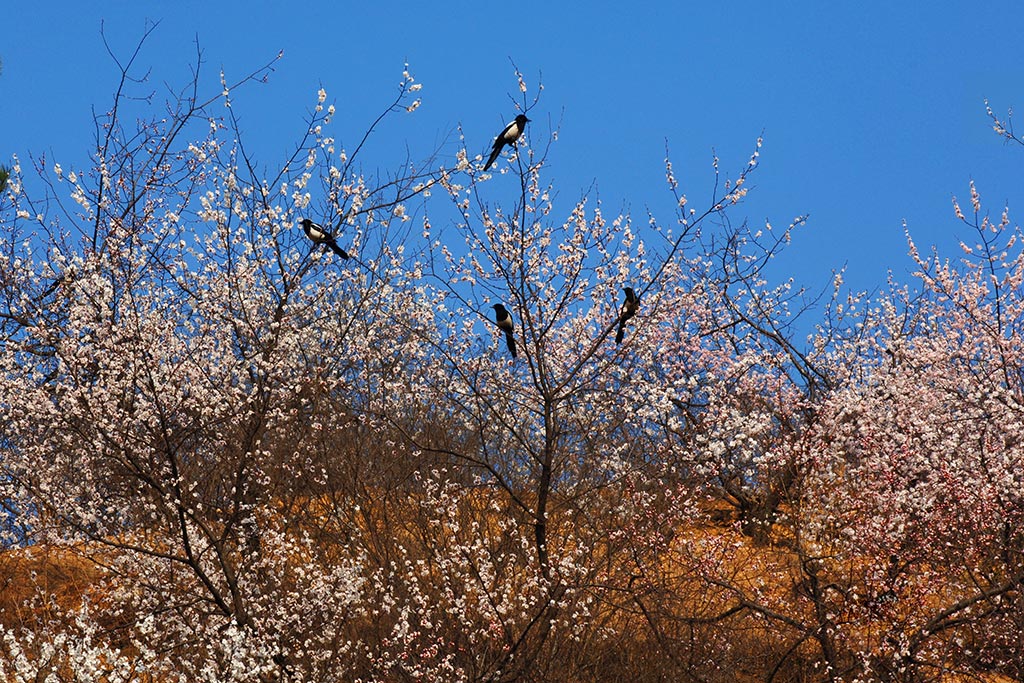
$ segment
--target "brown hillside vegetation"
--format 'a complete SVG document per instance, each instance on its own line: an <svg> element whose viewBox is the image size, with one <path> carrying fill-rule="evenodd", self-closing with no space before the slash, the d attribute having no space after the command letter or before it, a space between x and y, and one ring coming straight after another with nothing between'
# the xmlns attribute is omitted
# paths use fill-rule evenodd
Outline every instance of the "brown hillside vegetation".
<svg viewBox="0 0 1024 683"><path fill-rule="evenodd" d="M965 597L955 589L951 569L925 566L905 573L897 593L883 594L872 580L872 569L885 559L865 556L809 561L793 534L780 524L766 539L746 536L721 503L690 510L670 528L661 528L663 543L655 550L638 546L635 536L614 532L622 517L621 492L602 491L592 510L575 509L553 515L551 523L566 542L557 552L592 569L562 578L563 609L553 613L551 629L543 635L543 651L531 664L530 680L684 680L701 671L700 680L767 681L822 681L822 641L814 631L823 619L831 626L835 662L867 656L895 657L894 642L907 642L936 611ZM402 674L380 675L369 653L395 647L394 613L383 606L399 594L414 595L420 610L416 633L403 646L407 653L426 662L450 657L455 668L470 671L475 662L499 661L509 646L509 615L499 605L537 604L529 570L498 494L477 488L440 499L421 494L393 498L376 489L347 523L339 523L334 505L326 499L306 499L292 525L320 532L323 546L345 539L343 546L317 548L323 556L343 557L360 546L367 578L385 576L406 586L364 585L363 598L378 607L355 610L345 627L349 638L362 640L364 652L347 654L347 666L367 679L404 680ZM77 632L76 620L87 605L102 626L84 635L100 653L109 653L111 676L94 680L161 681L150 675L130 636L136 625L112 615L124 612L111 601L147 578L113 573L119 550L92 544L7 550L1 557L4 581L0 617L8 632ZM965 620L928 649L931 673L913 680L1004 683L1015 679L995 672L965 671L956 654L972 636L971 621ZM72 660L55 659L40 667L57 680L82 680ZM189 604L190 583L165 585L167 604ZM283 562L299 573L312 558L298 551ZM592 518L594 535L579 535L581 515ZM126 663L135 674L126 680L112 674ZM324 625L301 624L304 632ZM391 574L397 557L403 569Z"/></svg>

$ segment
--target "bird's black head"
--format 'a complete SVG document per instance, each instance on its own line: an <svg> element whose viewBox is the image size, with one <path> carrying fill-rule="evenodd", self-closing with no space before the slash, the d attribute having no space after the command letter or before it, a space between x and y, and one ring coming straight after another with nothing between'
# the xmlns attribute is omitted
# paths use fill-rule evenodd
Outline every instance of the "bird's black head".
<svg viewBox="0 0 1024 683"><path fill-rule="evenodd" d="M624 291L627 297L631 299L635 297L635 293L632 287L624 287L623 291Z"/></svg>
<svg viewBox="0 0 1024 683"><path fill-rule="evenodd" d="M502 312L506 310L502 303L499 303L492 305L492 308L496 310L498 312Z"/></svg>
<svg viewBox="0 0 1024 683"><path fill-rule="evenodd" d="M517 123L521 126L526 123L532 121L527 118L525 114L518 114L515 119Z"/></svg>
<svg viewBox="0 0 1024 683"><path fill-rule="evenodd" d="M302 220L301 218L300 224L304 229L308 229L312 223L311 219L307 218L303 218Z"/></svg>

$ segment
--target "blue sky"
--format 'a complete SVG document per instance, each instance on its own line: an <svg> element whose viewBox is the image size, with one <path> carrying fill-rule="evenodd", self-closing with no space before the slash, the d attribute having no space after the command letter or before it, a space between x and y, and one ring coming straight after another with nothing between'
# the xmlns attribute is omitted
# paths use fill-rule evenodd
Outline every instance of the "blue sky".
<svg viewBox="0 0 1024 683"><path fill-rule="evenodd" d="M1009 3L983 10L968 2L740 2L589 3L519 2L511 14L505 4L481 2L407 3L209 3L182 2L8 3L0 33L0 159L42 154L78 166L92 140L91 108L106 109L119 75L99 36L101 19L112 48L126 55L141 35L147 19L161 21L139 59L153 68L152 81L182 84L187 78L197 36L204 51L205 86L215 93L221 67L234 79L285 52L268 84L245 91L235 103L249 141L269 163L301 134L302 118L322 85L337 106L340 142L351 145L393 95L405 61L423 89L421 110L388 126L376 138L363 163L384 169L432 152L462 123L470 150L483 153L513 111L507 97L517 87L508 57L513 57L532 87L541 72L545 89L539 106L531 112L533 144L560 123L547 174L568 201L595 185L607 213L626 206L641 223L647 207L669 223L672 201L663 183L665 139L671 146L674 168L693 206L703 206L710 188L712 148L727 172L741 169L763 129L765 142L751 196L735 216L780 227L802 213L811 218L775 271L814 287L828 282L832 270L848 263L847 283L867 290L883 284L890 268L904 281L910 268L902 226L905 219L918 245L934 244L954 258L956 238L971 236L952 216L950 197L966 197L973 178L993 215L1023 199L1024 149L1005 144L992 131L982 100L1001 113L1015 105L1024 110L1024 5ZM449 161L456 145L441 147Z"/></svg>

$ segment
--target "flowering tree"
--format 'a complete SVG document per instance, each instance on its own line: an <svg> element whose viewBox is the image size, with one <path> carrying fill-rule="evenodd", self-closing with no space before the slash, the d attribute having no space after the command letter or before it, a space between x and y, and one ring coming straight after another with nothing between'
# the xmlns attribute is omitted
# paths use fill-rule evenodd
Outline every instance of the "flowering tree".
<svg viewBox="0 0 1024 683"><path fill-rule="evenodd" d="M813 358L828 390L778 404L804 413L801 429L782 439L777 429L765 431L752 447L755 462L766 468L776 463L792 475L759 553L737 544L704 574L718 599L717 626L727 632L739 615L750 615L773 629L757 639L771 679L812 671L816 680L933 681L955 674L1007 681L1020 676L1021 501L1021 460L1016 449L1020 384L1021 259L1018 232L1005 212L993 222L982 211L980 198L972 186L970 215L955 205L956 214L978 238L962 245L966 256L958 263L922 254L910 240L910 253L918 266L919 292L895 285L868 305L856 296L832 310L848 318L839 329L827 330L827 352ZM758 472L750 485L759 496L771 495L770 480ZM782 395L778 387L748 395L764 398ZM710 443L728 451L728 441L718 438ZM750 661L737 656L736 667L750 667ZM748 420L759 414L748 409L740 414Z"/></svg>
<svg viewBox="0 0 1024 683"><path fill-rule="evenodd" d="M323 681L347 648L339 639L363 581L358 555L318 542L323 529L303 523L300 511L320 494L340 465L338 452L323 448L328 437L360 430L358 414L338 397L368 392L358 354L348 354L348 344L397 343L389 328L390 306L403 306L402 294L385 296L394 276L389 226L393 206L418 194L438 177L436 171L406 170L374 186L357 173L355 153L337 152L327 130L334 112L322 90L293 155L270 176L258 178L241 142L229 147L220 138L224 129L240 138L226 81L220 96L201 101L198 70L186 91L169 105L170 116L127 127L134 56L124 67L112 108L97 120L98 136L92 168L84 172L38 162L46 190L39 199L30 193L16 164L3 209L3 386L0 390L7 506L17 517L7 542L70 546L101 568L91 613L125 626L121 641L138 665L190 680L206 678L260 680L271 671L290 673L301 659L307 677ZM343 224L360 267L345 268L303 237L296 216L311 209L310 181L317 178L333 217ZM406 73L388 113L415 108L418 87ZM85 666L78 656L115 670L124 663L113 656L65 651L69 669ZM241 82L259 80L270 70L269 64Z"/></svg>
<svg viewBox="0 0 1024 683"><path fill-rule="evenodd" d="M640 238L628 215L608 217L586 196L558 223L552 187L542 181L545 153L520 144L511 173L483 174L465 157L469 181L444 181L459 218L439 229L428 215L423 228L431 249L413 268L429 277L423 291L434 312L422 334L433 360L422 368L411 391L438 430L396 423L415 449L438 459L446 479L461 473L459 520L423 550L441 575L462 577L452 595L475 595L492 627L484 640L452 648L467 653L466 671L496 667L484 680L516 679L568 661L552 656L559 651L584 671L607 649L618 647L599 624L625 624L644 614L640 627L658 640L669 671L679 672L678 642L664 636L658 602L644 603L652 595L660 601L679 587L676 571L665 576L663 563L681 559L666 550L668 537L697 513L696 503L711 479L730 482L725 473L708 459L713 427L686 438L687 454L680 453L681 435L709 415L707 423L728 421L708 406L710 392L731 393L715 377L743 381L751 360L735 358L735 346L781 334L765 317L769 299L781 307L781 292L767 292L759 274L767 259L746 258L739 232L713 228L708 221L742 200L757 154L701 215L689 209L684 195L675 194L679 211L674 232L652 223L648 240ZM622 345L613 344L612 335L622 322L619 291L633 286L644 304ZM495 302L507 307L514 321L514 356L492 316ZM498 182L513 185L511 210L486 200ZM730 291L746 282L760 297L746 309ZM472 530L456 553L447 549L466 527ZM748 396L769 393L755 381ZM505 606L511 595L521 602L518 611ZM679 190L669 164L668 181L673 193ZM776 354L794 351L784 342L773 349ZM652 672L660 665L647 660L642 666ZM496 524L502 533L486 534ZM686 615L691 622L707 617Z"/></svg>
<svg viewBox="0 0 1024 683"><path fill-rule="evenodd" d="M898 290L867 318L874 333L855 342L862 372L829 402L813 454L819 479L813 489L824 507L845 512L831 517L832 528L812 527L830 562L845 564L847 590L841 596L850 620L845 637L856 642L868 672L904 680L929 678L944 670L997 670L1013 678L1020 677L1020 592L1024 574L1020 530L1024 468L1017 448L1021 394L1021 257L1018 228L1012 228L1006 211L995 222L982 212L980 197L971 185L971 215L954 203L956 214L973 232L977 240L961 244L966 255L959 263L921 254L911 240L911 253L920 270L921 294L912 300Z"/></svg>

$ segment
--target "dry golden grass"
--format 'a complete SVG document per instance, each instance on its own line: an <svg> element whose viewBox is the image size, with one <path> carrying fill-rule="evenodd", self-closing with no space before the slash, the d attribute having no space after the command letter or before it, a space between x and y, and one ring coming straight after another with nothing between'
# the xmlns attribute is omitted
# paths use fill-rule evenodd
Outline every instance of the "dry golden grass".
<svg viewBox="0 0 1024 683"><path fill-rule="evenodd" d="M0 624L10 627L39 622L40 618L49 616L48 611L71 610L78 606L85 593L94 586L102 573L95 563L85 557L77 547L36 545L31 547L10 549L0 554Z"/></svg>
<svg viewBox="0 0 1024 683"><path fill-rule="evenodd" d="M813 637L802 637L795 623L815 626L814 602L800 593L806 573L792 536L784 531L756 540L742 534L726 513L705 510L673 533L667 547L639 558L635 549L601 536L602 524L592 524L587 534L572 535L575 512L565 509L548 520L552 534L560 535L558 551L572 553L586 549L586 561L596 569L585 580L601 586L604 596L590 610L595 640L606 653L594 653L579 671L598 665L635 670L662 655L672 644L715 632L728 633L733 681L762 681L784 652L792 671L780 673L775 680L807 680L799 670L810 671L822 652ZM361 511L341 523L330 501L317 499L303 501L301 527L325 533L317 542L327 544L356 536L373 537L372 544L402 544L413 557L439 551L456 535L464 541L474 533L510 552L515 544L507 537L508 508L494 491L476 490L459 497L447 524L434 524L421 496L363 501ZM93 604L101 604L100 579L113 580L96 564L110 558L111 547L38 546L0 552L0 623L9 628L30 628L74 610L88 594ZM869 650L878 647L880 634L913 622L909 614L950 602L949 588L933 580L930 585L911 585L917 601L896 604L886 624L869 622L856 603L834 617L845 622L847 642ZM872 558L856 558L843 563L824 561L819 565L822 578L844 588L859 581ZM946 674L928 679L944 683L1009 683L1013 679L993 673L980 672L971 674ZM716 623L710 619L735 609L742 600L751 600L793 621L788 625L747 608ZM515 592L521 584L513 578L505 587ZM428 572L439 572L437 564L425 563ZM298 565L311 559L298 554L294 559ZM325 547L322 557L331 558L335 552ZM436 575L438 586L447 577Z"/></svg>

